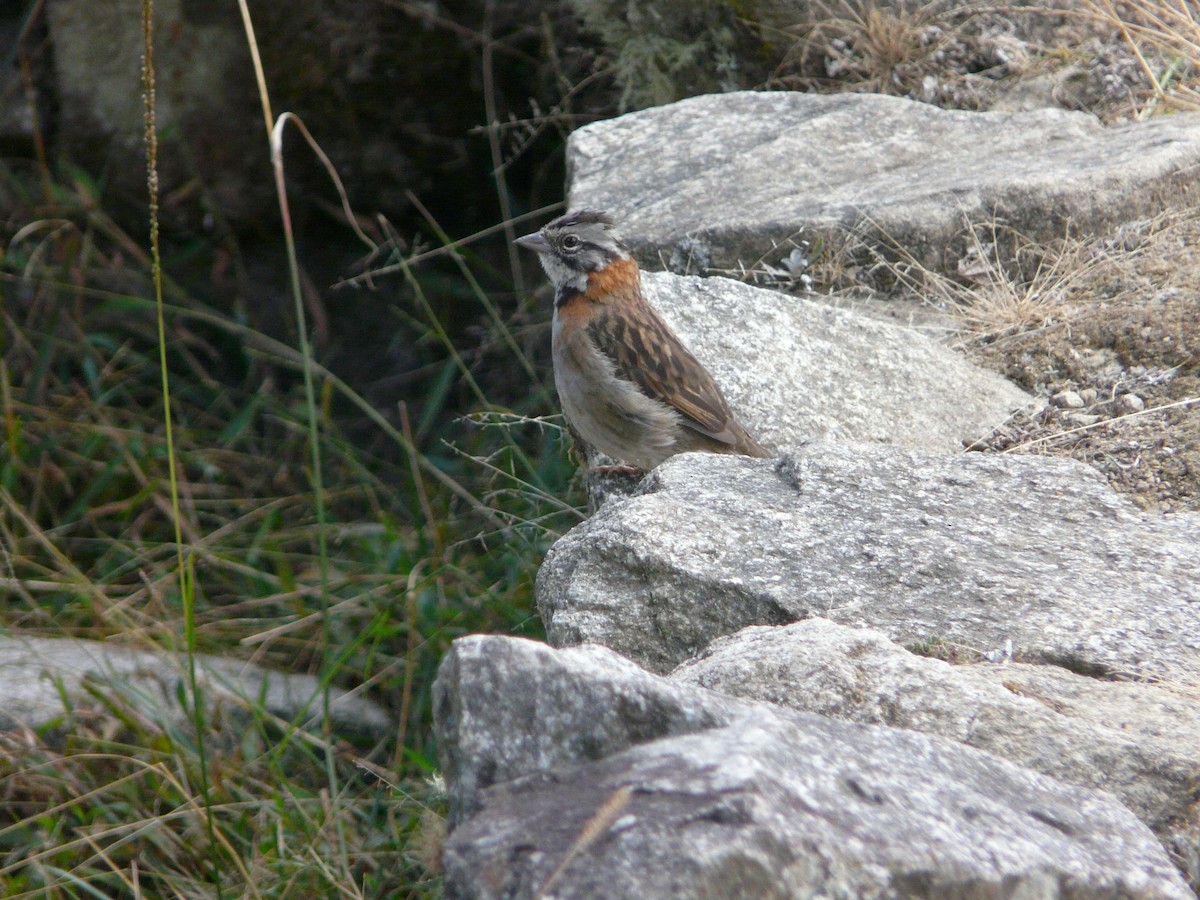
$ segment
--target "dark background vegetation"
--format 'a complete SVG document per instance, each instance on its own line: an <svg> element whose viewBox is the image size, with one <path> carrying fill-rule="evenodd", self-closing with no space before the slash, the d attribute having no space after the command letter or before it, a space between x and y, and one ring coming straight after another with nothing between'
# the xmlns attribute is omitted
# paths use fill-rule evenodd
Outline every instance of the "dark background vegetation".
<svg viewBox="0 0 1200 900"><path fill-rule="evenodd" d="M482 630L539 637L531 581L547 544L578 518L579 495L548 387L548 309L530 260L515 260L508 240L553 216L563 196L563 141L573 126L614 111L605 65L563 4L355 2L251 4L272 111L298 114L344 182L356 224L376 247L357 238L327 171L292 127L283 150L307 321L316 363L329 560L321 562L307 417L281 221L254 68L236 4L186 3L154 13L166 339L184 539L194 571L197 649L322 676L362 691L397 717L398 733L381 744L305 744L262 715L238 747L223 747L214 722L207 758L188 731L144 712L136 698L105 693L66 730L27 735L0 751L0 884L5 895L162 894L403 895L437 890L423 841L435 848L440 812L429 693L438 660L453 637ZM0 142L0 388L5 426L0 461L0 629L25 635L74 636L145 647L181 648L185 623L176 565L150 261L140 75L141 29L128 3L60 1L4 11L4 127ZM130 839L130 829L152 823L163 837ZM200 802L214 811L215 828L201 827Z"/></svg>

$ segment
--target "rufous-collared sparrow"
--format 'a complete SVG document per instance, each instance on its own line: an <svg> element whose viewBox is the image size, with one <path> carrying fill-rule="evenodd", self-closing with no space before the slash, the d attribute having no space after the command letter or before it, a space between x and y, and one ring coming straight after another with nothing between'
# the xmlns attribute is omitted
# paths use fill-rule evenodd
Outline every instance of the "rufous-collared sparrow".
<svg viewBox="0 0 1200 900"><path fill-rule="evenodd" d="M769 455L735 418L713 378L642 295L640 271L606 213L582 209L555 219L537 232L517 239L516 244L535 251L555 290L552 353L556 385L565 417L583 440L601 452L642 469L650 469L676 453L696 450L765 458Z"/></svg>

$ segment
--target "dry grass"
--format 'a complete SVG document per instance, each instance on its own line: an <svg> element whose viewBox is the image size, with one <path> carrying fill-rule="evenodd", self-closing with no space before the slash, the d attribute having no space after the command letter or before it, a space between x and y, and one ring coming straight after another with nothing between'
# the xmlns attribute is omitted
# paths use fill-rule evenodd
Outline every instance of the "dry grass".
<svg viewBox="0 0 1200 900"><path fill-rule="evenodd" d="M1043 398L1070 390L1083 400L1080 409L1049 404L1034 416L1020 415L973 445L973 449L1067 455L1095 465L1118 490L1148 509L1200 509L1200 261L1193 250L1200 241L1200 215L1184 211L1130 224L1109 235L1040 243L991 223L969 227L971 253L963 259L955 276L929 271L911 260L889 263L896 286L892 302L925 305L940 317L951 340L982 364L1005 375Z"/></svg>
<svg viewBox="0 0 1200 900"><path fill-rule="evenodd" d="M397 733L377 746L351 736L294 729L259 709L236 721L211 720L201 737L112 685L98 685L89 702L75 701L57 724L9 735L0 747L0 892L7 896L432 896L438 877L424 868L446 802L428 783L436 768L430 724L433 673L451 639L473 631L538 636L532 597L533 573L547 545L579 516L568 502L572 472L542 394L507 416L497 411L477 425L440 412L445 398L430 399L418 428L391 428L381 416L373 445L394 441L390 454L368 454L343 428L366 404L320 366L317 375L330 566L322 577L304 400L294 351L210 309L179 286L168 285L167 363L173 391L183 541L195 568L197 647L291 671L328 674L338 685L359 687L396 718ZM117 641L149 650L184 647L185 626L176 563L155 329L145 254L103 214L93 187L83 180L44 193L41 178L0 172L11 213L0 226L0 415L0 589L6 597L0 627L21 634ZM510 334L497 352L520 353ZM424 342L447 340L430 324Z"/></svg>
<svg viewBox="0 0 1200 900"><path fill-rule="evenodd" d="M1068 236L1049 244L1034 240L1005 225L991 222L967 227L967 253L958 260L954 276L928 270L912 259L894 264L897 281L905 289L950 316L962 342L991 342L1005 335L1044 327L1062 318L1084 296L1104 257L1095 253L1095 241Z"/></svg>
<svg viewBox="0 0 1200 900"><path fill-rule="evenodd" d="M829 0L810 9L799 23L763 35L765 42L787 44L767 87L827 92L856 91L882 92L959 109L1022 108L1024 104L1051 104L1092 112L1106 121L1144 117L1162 109L1195 109L1200 99L1200 22L1195 5L1185 0L1074 0L1053 5L1004 8L959 7L863 0Z"/></svg>
<svg viewBox="0 0 1200 900"><path fill-rule="evenodd" d="M1162 105L1182 109L1200 109L1200 11L1186 0L1118 0L1083 0L1082 7L1100 26L1117 32L1134 53L1145 76L1153 90L1153 97L1139 112L1140 118L1152 114Z"/></svg>
<svg viewBox="0 0 1200 900"><path fill-rule="evenodd" d="M1075 285L1076 299L1059 307L1053 319L1041 327L1013 333L1001 340L975 343L973 351L982 362L1047 395L1064 390L1076 391L1086 403L1082 409L1045 408L1035 419L1011 422L986 441L992 449L1058 453L1087 461L1104 473L1112 485L1146 508L1166 509L1200 509L1200 268L1194 250L1200 238L1200 216L1183 212L1136 224L1087 245L1088 265Z"/></svg>
<svg viewBox="0 0 1200 900"><path fill-rule="evenodd" d="M933 58L944 38L931 25L931 17L924 5L912 7L905 3L883 6L860 0L840 0L813 15L814 25L797 29L802 32L779 67L778 74L791 69L807 72L822 72L829 79L854 86L858 90L892 94L905 93L924 71L933 71Z"/></svg>
<svg viewBox="0 0 1200 900"><path fill-rule="evenodd" d="M1029 62L1024 44L983 25L976 15L953 9L934 10L927 4L885 3L874 0L835 0L814 6L802 22L784 30L790 45L768 83L769 87L825 92L866 91L902 96L956 108L985 108L991 82L1021 73Z"/></svg>

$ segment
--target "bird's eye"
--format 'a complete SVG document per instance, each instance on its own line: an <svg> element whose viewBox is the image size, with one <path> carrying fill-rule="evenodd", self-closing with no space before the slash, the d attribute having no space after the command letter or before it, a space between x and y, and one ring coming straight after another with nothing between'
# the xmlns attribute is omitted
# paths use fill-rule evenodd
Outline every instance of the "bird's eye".
<svg viewBox="0 0 1200 900"><path fill-rule="evenodd" d="M569 234L563 238L561 246L565 250L576 250L581 244L581 240L575 235Z"/></svg>

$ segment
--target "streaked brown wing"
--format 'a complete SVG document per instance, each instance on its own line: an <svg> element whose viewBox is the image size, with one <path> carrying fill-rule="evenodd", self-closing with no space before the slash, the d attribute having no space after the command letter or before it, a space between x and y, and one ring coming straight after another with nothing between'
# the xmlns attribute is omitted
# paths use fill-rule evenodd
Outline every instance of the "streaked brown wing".
<svg viewBox="0 0 1200 900"><path fill-rule="evenodd" d="M720 442L732 445L737 440L730 427L732 414L712 377L684 346L657 313L643 302L621 304L620 313L608 307L589 324L588 331L600 351L613 360L618 375L636 384L650 397L673 407L681 414L685 425Z"/></svg>

